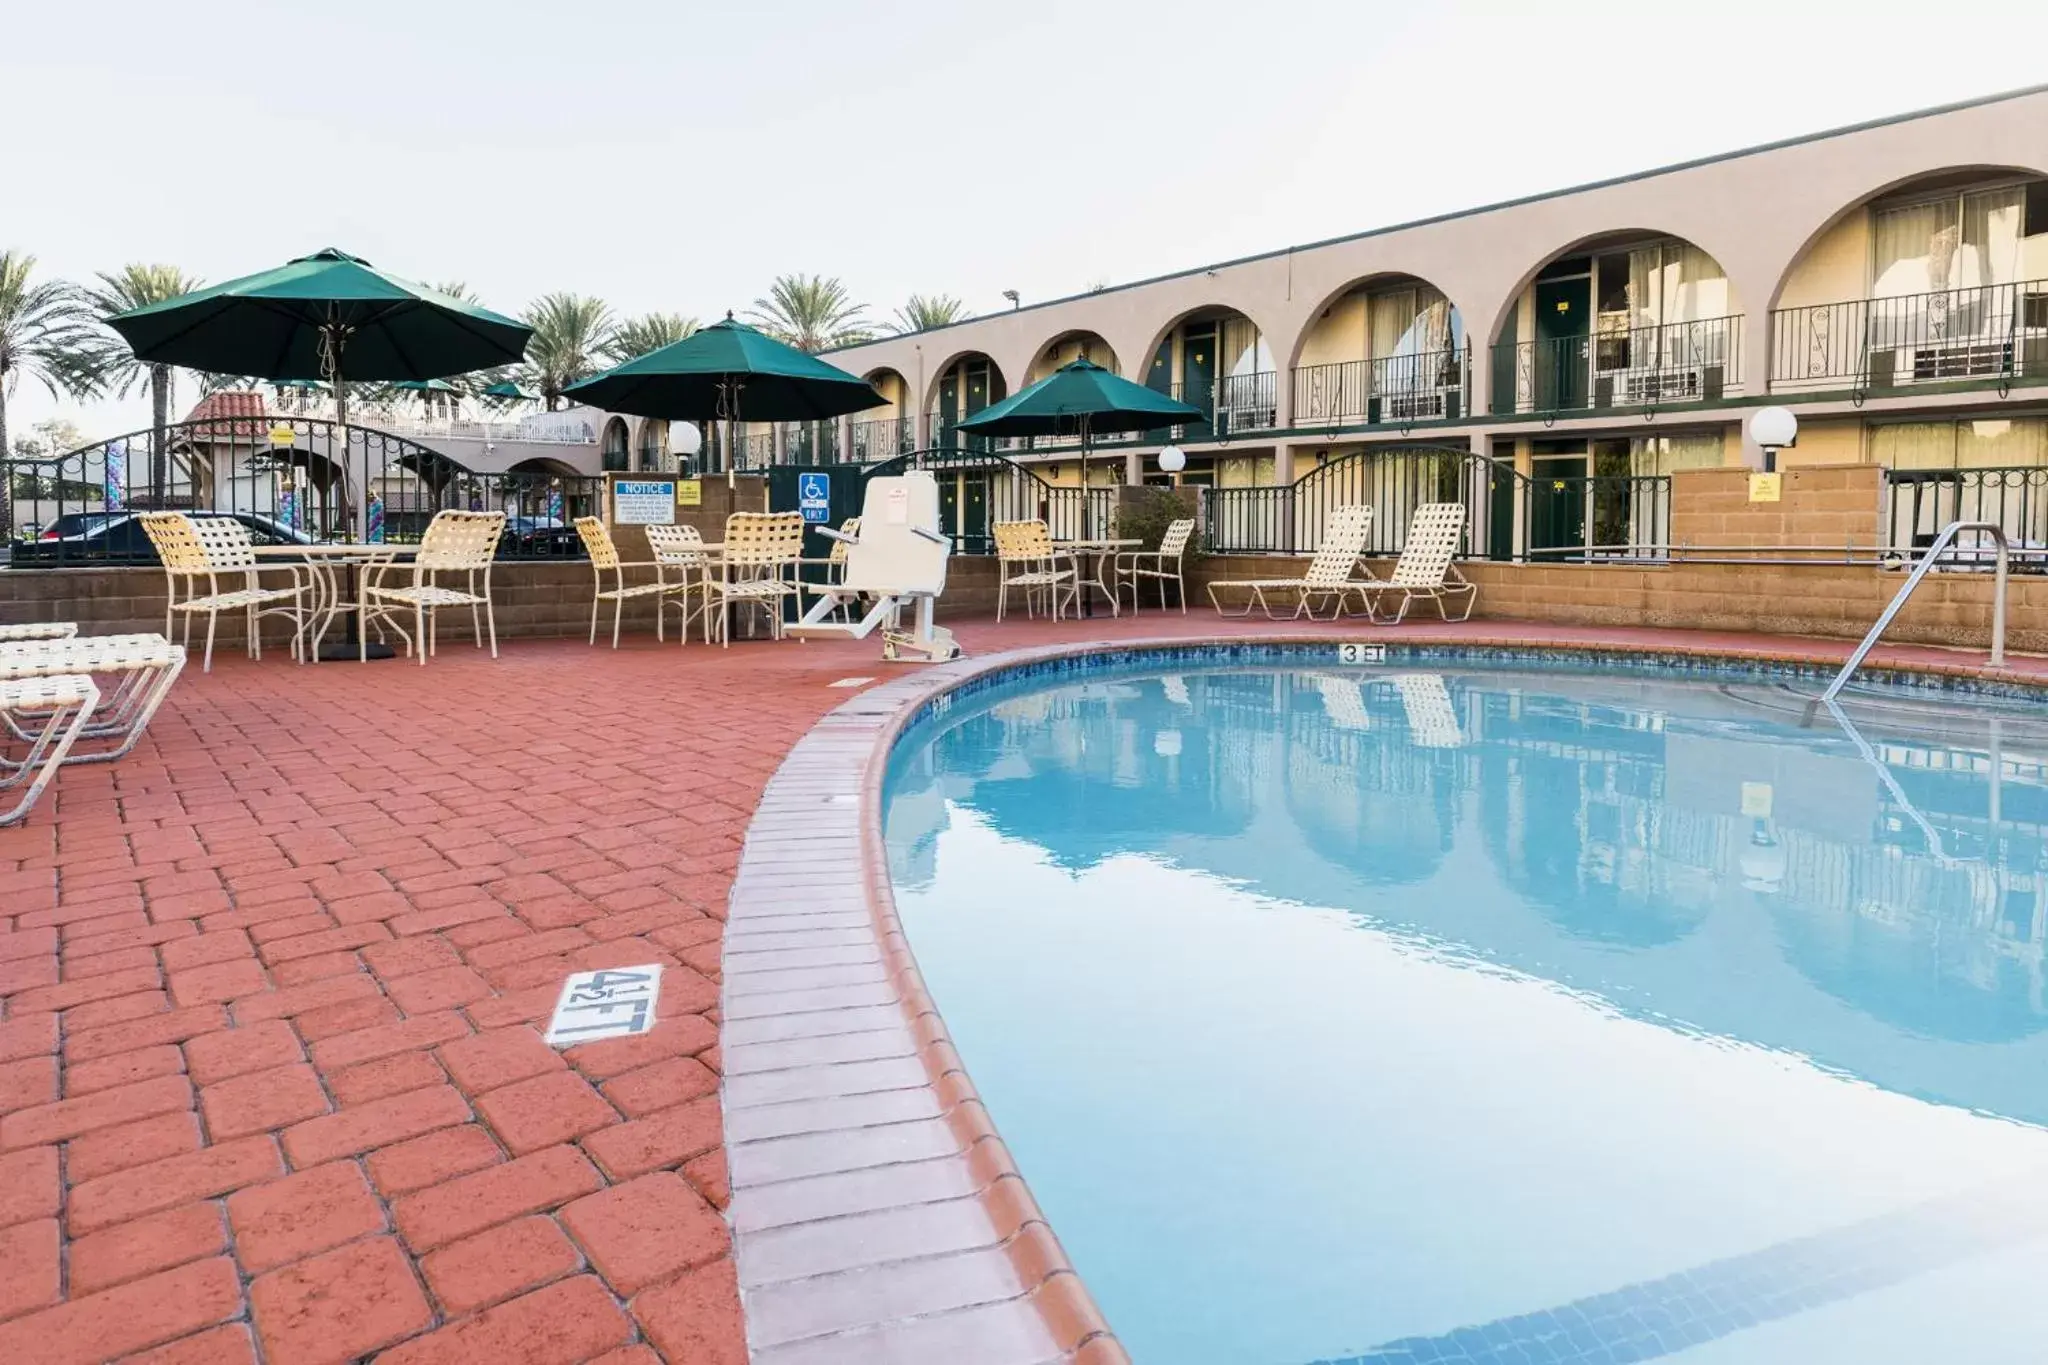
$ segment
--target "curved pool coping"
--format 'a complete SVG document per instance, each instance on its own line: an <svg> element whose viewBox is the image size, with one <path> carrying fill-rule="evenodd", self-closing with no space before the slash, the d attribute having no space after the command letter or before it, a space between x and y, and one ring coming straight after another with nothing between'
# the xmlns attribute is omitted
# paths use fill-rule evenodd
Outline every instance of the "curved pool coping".
<svg viewBox="0 0 2048 1365"><path fill-rule="evenodd" d="M942 696L1040 667L1191 651L1220 656L1308 645L1328 650L1352 637L1280 627L1271 632L1065 643L1003 652L921 669L860 692L826 715L791 749L765 789L749 829L730 897L721 986L721 1099L731 1190L729 1210L750 1358L759 1365L846 1365L860 1361L1112 1365L1129 1360L1031 1194L951 1042L896 914L882 831L882 786L891 749ZM1468 637L1401 640L1379 632L1354 638L1387 648L1387 662L1454 662L1466 651L1495 662L1599 663L1708 672L1748 666L1823 676L1840 666L1843 645L1816 639L1811 648L1645 641L1489 637L1480 629ZM1873 677L1950 689L2041 695L2048 681L2036 673L1925 659L1866 664Z"/></svg>

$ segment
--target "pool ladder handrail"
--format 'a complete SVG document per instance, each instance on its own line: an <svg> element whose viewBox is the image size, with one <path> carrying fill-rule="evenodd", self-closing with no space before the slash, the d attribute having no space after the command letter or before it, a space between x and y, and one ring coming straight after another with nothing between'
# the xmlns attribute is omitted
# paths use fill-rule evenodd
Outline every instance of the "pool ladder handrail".
<svg viewBox="0 0 2048 1365"><path fill-rule="evenodd" d="M1961 531L1990 532L1996 547L1993 618L1989 667L2001 667L2004 663L2009 555L2009 540L2003 527L1996 523L1980 521L1955 521L1943 528L1913 571L1823 694L1823 701L1832 702L1903 607L1910 596Z"/></svg>

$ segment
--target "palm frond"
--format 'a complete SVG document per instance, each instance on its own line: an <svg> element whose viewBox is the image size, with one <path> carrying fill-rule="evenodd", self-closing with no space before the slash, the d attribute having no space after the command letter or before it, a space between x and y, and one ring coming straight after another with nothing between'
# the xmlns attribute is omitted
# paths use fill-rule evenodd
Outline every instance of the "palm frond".
<svg viewBox="0 0 2048 1365"><path fill-rule="evenodd" d="M842 280L815 275L791 274L776 278L767 297L757 299L747 318L758 327L790 345L812 353L834 346L853 344L873 338L865 305L854 303Z"/></svg>
<svg viewBox="0 0 2048 1365"><path fill-rule="evenodd" d="M520 374L521 382L541 392L550 410L565 388L597 371L615 326L609 307L599 299L559 291L542 297L529 306L521 319L534 330L526 348L527 361Z"/></svg>
<svg viewBox="0 0 2048 1365"><path fill-rule="evenodd" d="M948 325L960 321L966 314L966 306L962 300L948 294L928 296L913 293L905 304L897 309L892 319L883 325L886 331L900 335Z"/></svg>
<svg viewBox="0 0 2048 1365"><path fill-rule="evenodd" d="M697 320L680 314L654 312L620 322L604 347L604 354L613 364L622 363L687 338L700 328Z"/></svg>

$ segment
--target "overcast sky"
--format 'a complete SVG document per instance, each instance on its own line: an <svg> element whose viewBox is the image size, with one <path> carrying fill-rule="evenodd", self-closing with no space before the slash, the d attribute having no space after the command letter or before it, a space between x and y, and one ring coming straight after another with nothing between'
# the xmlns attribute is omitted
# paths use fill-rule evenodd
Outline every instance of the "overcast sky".
<svg viewBox="0 0 2048 1365"><path fill-rule="evenodd" d="M740 3L352 0L346 4L18 0L0 23L0 84L7 105L0 240L74 280L133 261L168 261L215 282L334 244L408 278L464 281L502 312L557 288L599 295L621 311L672 310L709 320L747 307L780 271L836 274L883 318L911 292L949 292L988 312L1013 288L1031 301L2048 80L2048 7L2035 0L1625 3L1483 0L1037 0L1024 4L756 0ZM62 408L96 437L147 424L146 402ZM9 406L15 433L54 410L32 381Z"/></svg>

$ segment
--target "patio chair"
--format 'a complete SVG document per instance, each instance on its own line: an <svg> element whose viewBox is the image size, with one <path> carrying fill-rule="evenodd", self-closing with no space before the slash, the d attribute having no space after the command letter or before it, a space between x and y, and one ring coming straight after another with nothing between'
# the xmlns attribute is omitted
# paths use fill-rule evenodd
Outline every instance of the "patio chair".
<svg viewBox="0 0 2048 1365"><path fill-rule="evenodd" d="M679 638L686 646L691 620L708 614L714 565L700 532L693 525L650 525L643 528L665 592L659 603L658 615L673 607L680 612Z"/></svg>
<svg viewBox="0 0 2048 1365"><path fill-rule="evenodd" d="M209 672L219 615L224 611L244 613L249 657L261 660L261 621L265 616L284 616L293 623L292 652L301 663L311 656L305 636L310 617L311 579L303 565L259 562L246 526L234 517L193 517L181 511L141 513L139 518L164 567L167 580L166 637L172 635L175 616L185 615L184 641L189 647L193 615L205 614L207 623L202 672ZM266 588L259 583L259 573L288 573L292 586ZM222 590L221 577L241 579L241 586ZM206 579L206 592L200 592L199 579ZM181 579L187 596L179 600Z"/></svg>
<svg viewBox="0 0 2048 1365"><path fill-rule="evenodd" d="M1043 519L997 522L990 527L998 561L999 589L996 619L999 623L1005 614L1008 592L1013 587L1023 588L1028 615L1035 616L1039 602L1047 602L1053 619L1060 619L1063 598L1068 605L1079 602L1079 567L1072 555L1059 550L1053 543L1047 523Z"/></svg>
<svg viewBox="0 0 2048 1365"><path fill-rule="evenodd" d="M623 604L627 600L660 595L669 591L659 559L629 563L622 560L603 520L595 515L576 518L574 524L592 564L595 583L589 643L595 645L601 604L608 599L614 604L612 647L617 650L620 640ZM650 583L627 584L625 569L653 567L657 572L656 580ZM665 619L656 609L657 639L664 639ZM613 587L605 587L607 572L611 575Z"/></svg>
<svg viewBox="0 0 2048 1365"><path fill-rule="evenodd" d="M65 622L0 625L0 643L53 640L74 638L77 633L77 623Z"/></svg>
<svg viewBox="0 0 2048 1365"><path fill-rule="evenodd" d="M1138 610L1139 587L1144 579L1152 579L1158 583L1161 609L1166 609L1166 584L1175 583L1181 611L1186 615L1185 585L1183 575L1183 561L1187 544L1198 523L1191 517L1170 522L1156 550L1123 552L1116 555L1111 577L1115 597L1119 598L1126 582L1132 594L1132 607L1135 616Z"/></svg>
<svg viewBox="0 0 2048 1365"><path fill-rule="evenodd" d="M769 618L772 639L782 638L783 603L801 592L795 581L805 527L801 512L774 513L735 512L728 517L716 577L711 580L708 605L716 608L706 619L707 640L715 616L722 645L730 647L730 608L747 604L765 611Z"/></svg>
<svg viewBox="0 0 2048 1365"><path fill-rule="evenodd" d="M836 589L845 579L849 547L859 539L862 517L854 516L844 520L836 532L823 527L817 529L831 541L828 557L824 560L806 559L800 562L809 565L821 565L826 572L823 581L799 580L800 589L815 595L834 597L835 609L842 612L844 619L851 619L855 601L837 593Z"/></svg>
<svg viewBox="0 0 2048 1365"><path fill-rule="evenodd" d="M492 564L507 521L505 513L442 510L430 521L410 566L411 582L388 587L390 574L405 567L394 562L377 567L363 584L365 611L391 624L406 641L422 667L437 648L436 612L445 607L470 606L476 646L483 648L487 623L491 658L498 658L490 580ZM435 581L442 574L465 574L465 589L444 588ZM398 622L399 609L410 607L415 629L410 636ZM482 574L481 591L476 580Z"/></svg>
<svg viewBox="0 0 2048 1365"><path fill-rule="evenodd" d="M0 812L0 828L23 821L86 727L99 699L99 688L88 675L74 673L22 678L0 681L0 714L8 715L11 730L17 727L16 716L36 717L26 757L18 762L0 758L0 791L27 782L26 790L10 808Z"/></svg>
<svg viewBox="0 0 2048 1365"><path fill-rule="evenodd" d="M0 643L0 683L51 677L113 675L120 679L110 693L103 692L90 718L83 723L78 738L105 742L109 747L64 757L69 764L117 760L133 748L187 662L187 649L158 634L136 634ZM0 723L17 740L33 745L49 716L24 699L9 708L0 708Z"/></svg>
<svg viewBox="0 0 2048 1365"><path fill-rule="evenodd" d="M1268 593L1294 593L1297 598L1295 609L1286 619L1295 619L1305 615L1318 620L1313 604L1320 599L1332 600L1330 620L1338 619L1352 594L1361 594L1371 583L1352 576L1370 533L1373 510L1368 504L1349 504L1331 509L1320 544L1306 572L1299 579L1217 580L1207 585L1211 601L1221 616L1249 616L1256 606L1270 619L1276 619ZM1247 595L1247 604L1242 612L1228 612L1221 604L1218 589L1243 590Z"/></svg>
<svg viewBox="0 0 2048 1365"><path fill-rule="evenodd" d="M1465 579L1452 561L1465 533L1466 512L1463 504L1446 502L1420 505L1411 521L1405 545L1388 580L1371 580L1366 589L1367 612L1378 621L1380 598L1398 591L1402 602L1389 624L1400 624L1412 600L1419 597L1434 601L1442 620L1463 622L1469 618L1476 604L1477 585ZM1463 613L1457 618L1448 617L1447 599L1463 597Z"/></svg>

